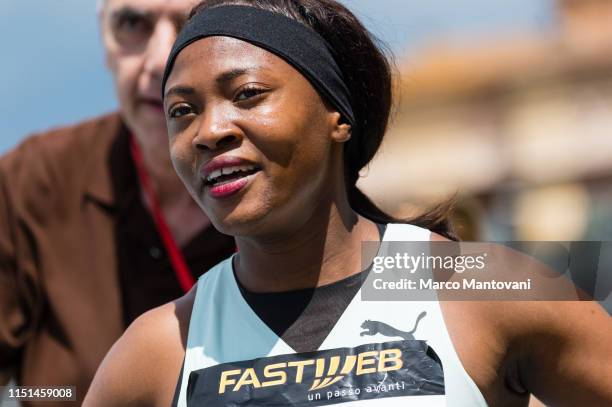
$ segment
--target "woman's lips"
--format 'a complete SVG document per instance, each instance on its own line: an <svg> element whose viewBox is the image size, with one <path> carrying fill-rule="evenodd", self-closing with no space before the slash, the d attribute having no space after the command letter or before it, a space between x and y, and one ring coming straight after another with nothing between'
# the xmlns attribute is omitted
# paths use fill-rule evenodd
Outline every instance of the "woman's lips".
<svg viewBox="0 0 612 407"><path fill-rule="evenodd" d="M212 198L226 198L232 196L236 194L247 186L257 174L260 171L256 171L255 173L245 175L235 179L220 183L206 186L207 191Z"/></svg>
<svg viewBox="0 0 612 407"><path fill-rule="evenodd" d="M206 190L211 197L216 198L224 198L232 196L245 188L257 174L262 169L252 162L236 156L225 155L216 157L202 167L200 173L204 181Z"/></svg>

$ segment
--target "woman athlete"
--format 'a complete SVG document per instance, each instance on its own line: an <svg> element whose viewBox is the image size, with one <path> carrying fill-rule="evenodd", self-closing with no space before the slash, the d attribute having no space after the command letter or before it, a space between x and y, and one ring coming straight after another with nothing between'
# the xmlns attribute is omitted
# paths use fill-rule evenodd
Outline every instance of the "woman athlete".
<svg viewBox="0 0 612 407"><path fill-rule="evenodd" d="M359 293L363 275L361 257L362 241L445 241L445 224L428 215L406 225L377 209L355 186L360 171L375 155L386 129L392 99L390 65L356 17L334 0L207 0L199 5L177 39L166 69L163 88L173 164L188 189L218 230L236 237L238 252L206 273L186 296L152 311L135 321L106 357L86 397L85 406L279 406L360 405L463 406L526 406L531 392L549 405L612 405L612 330L609 316L594 302L501 302L449 301L363 302Z"/></svg>

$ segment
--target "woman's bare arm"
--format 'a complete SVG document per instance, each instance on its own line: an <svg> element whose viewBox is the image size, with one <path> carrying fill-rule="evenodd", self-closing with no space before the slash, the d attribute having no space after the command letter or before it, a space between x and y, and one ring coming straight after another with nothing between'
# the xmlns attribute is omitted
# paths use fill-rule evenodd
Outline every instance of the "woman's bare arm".
<svg viewBox="0 0 612 407"><path fill-rule="evenodd" d="M526 322L533 324L527 332L531 332L527 340L525 356L519 364L521 377L527 388L546 404L552 406L572 406L576 405L605 406L612 405L612 318L595 302L585 301L577 302L557 302L535 303L525 308L533 307L533 316Z"/></svg>
<svg viewBox="0 0 612 407"><path fill-rule="evenodd" d="M552 278L556 273L540 262L516 251L499 246L495 251L497 261L486 270L488 277L502 280L512 275L517 281L532 278L534 289L526 298L559 299L559 301L499 301L442 303L447 324L463 363L481 388L488 400L507 400L510 394L521 394L521 390L533 393L548 406L571 406L578 405L607 406L612 405L612 318L596 301L573 301L564 299L587 297L577 293L576 287L566 278ZM448 241L443 237L433 234L432 241ZM500 374L504 387L495 384ZM489 361L489 365L483 364L483 360Z"/></svg>
<svg viewBox="0 0 612 407"><path fill-rule="evenodd" d="M96 373L83 405L87 407L138 406L170 406L182 364L191 311L195 290L192 290L189 294L174 302L162 306L145 313L133 322L121 338L114 344Z"/></svg>

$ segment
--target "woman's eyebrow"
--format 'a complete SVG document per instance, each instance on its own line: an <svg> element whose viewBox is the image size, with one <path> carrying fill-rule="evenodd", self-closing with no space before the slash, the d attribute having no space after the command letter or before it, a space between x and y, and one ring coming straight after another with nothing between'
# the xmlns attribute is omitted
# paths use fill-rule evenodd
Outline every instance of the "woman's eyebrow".
<svg viewBox="0 0 612 407"><path fill-rule="evenodd" d="M168 90L166 92L164 96L166 98L172 95L181 95L185 96L188 95L192 95L195 93L195 89L191 87L182 85L177 85L173 87L172 87Z"/></svg>
<svg viewBox="0 0 612 407"><path fill-rule="evenodd" d="M219 87L239 77L250 73L264 70L264 68L257 66L253 66L245 68L235 68L222 73L217 76L215 81ZM180 95L184 96L188 95L192 95L196 93L195 89L193 87L184 85L177 85L168 89L164 94L164 98L168 97L172 95Z"/></svg>
<svg viewBox="0 0 612 407"><path fill-rule="evenodd" d="M242 68L235 68L220 74L216 77L215 81L218 85L222 85L227 83L243 75L262 70L260 66L253 66L252 67Z"/></svg>

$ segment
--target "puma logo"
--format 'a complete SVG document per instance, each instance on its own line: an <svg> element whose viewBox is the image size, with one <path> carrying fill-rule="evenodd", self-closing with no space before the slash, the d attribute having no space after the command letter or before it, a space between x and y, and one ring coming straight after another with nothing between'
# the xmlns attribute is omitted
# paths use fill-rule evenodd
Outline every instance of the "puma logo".
<svg viewBox="0 0 612 407"><path fill-rule="evenodd" d="M412 330L408 332L402 331L391 326L385 323L377 321L367 320L362 323L361 328L365 330L359 334L362 336L368 335L371 336L375 335L379 333L382 335L389 337L400 337L406 340L415 340L414 333L416 330L421 319L425 317L427 313L424 311L417 316L414 326Z"/></svg>

